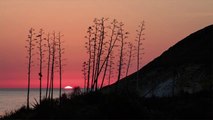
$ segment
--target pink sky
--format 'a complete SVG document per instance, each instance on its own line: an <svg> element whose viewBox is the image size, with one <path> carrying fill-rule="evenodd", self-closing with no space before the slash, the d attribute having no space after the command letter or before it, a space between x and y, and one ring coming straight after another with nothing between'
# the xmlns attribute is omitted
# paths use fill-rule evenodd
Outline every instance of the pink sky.
<svg viewBox="0 0 213 120"><path fill-rule="evenodd" d="M91 25L94 18L109 17L111 21L114 18L125 23L125 29L130 32L129 41L133 41L136 33L135 32L139 23L143 20L145 20L146 29L145 34L146 41L144 41L145 53L143 63L145 65L171 46L191 33L213 23L213 0L134 0L0 0L0 88L15 88L17 87L22 88L27 87L27 64L25 45L29 28L32 27L38 30L42 27L46 32L59 31L64 34L63 40L65 41L64 46L66 50L64 56L67 60L64 62L67 64L64 69L63 78L63 86L83 86L83 78L81 70L82 63L86 57L84 45L87 27ZM33 73L32 83L32 87L38 87L39 82L38 80L37 73ZM134 68L130 70L133 72Z"/></svg>

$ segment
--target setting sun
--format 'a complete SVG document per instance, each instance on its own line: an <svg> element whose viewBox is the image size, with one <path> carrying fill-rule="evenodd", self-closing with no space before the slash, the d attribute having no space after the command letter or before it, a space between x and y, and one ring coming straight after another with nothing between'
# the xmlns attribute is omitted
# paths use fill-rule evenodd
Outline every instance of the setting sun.
<svg viewBox="0 0 213 120"><path fill-rule="evenodd" d="M72 89L74 87L70 86L66 86L66 87L63 88L65 89Z"/></svg>

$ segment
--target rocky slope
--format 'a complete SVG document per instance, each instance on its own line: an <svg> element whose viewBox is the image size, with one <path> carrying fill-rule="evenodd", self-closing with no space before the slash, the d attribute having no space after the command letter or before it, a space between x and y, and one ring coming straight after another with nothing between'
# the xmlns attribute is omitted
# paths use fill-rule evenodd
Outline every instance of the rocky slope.
<svg viewBox="0 0 213 120"><path fill-rule="evenodd" d="M149 63L137 72L129 76L110 86L103 87L103 92L136 92L141 96L147 96L145 97L154 96L169 96L176 95L183 92L190 93L194 93L199 91L208 90L212 90L212 59L213 43L212 45L213 37L213 25L210 25L190 35L171 47L161 55ZM136 87L137 79L137 74L139 74L138 84L138 88Z"/></svg>

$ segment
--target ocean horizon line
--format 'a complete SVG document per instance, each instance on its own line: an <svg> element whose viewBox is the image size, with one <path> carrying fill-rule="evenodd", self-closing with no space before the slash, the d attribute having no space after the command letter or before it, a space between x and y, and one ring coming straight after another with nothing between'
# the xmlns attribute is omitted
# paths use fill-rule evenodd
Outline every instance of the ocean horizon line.
<svg viewBox="0 0 213 120"><path fill-rule="evenodd" d="M13 91L16 90L23 91L28 90L28 88L0 88L0 91L11 91L9 90ZM34 91L35 90L39 90L41 89L39 88L30 88L30 90ZM74 90L72 89L68 89L62 88L62 90L69 91L70 90ZM59 92L60 88L53 88L53 90L58 90ZM44 91L46 91L46 88L43 88L40 90ZM81 90L85 90L85 88L80 88Z"/></svg>

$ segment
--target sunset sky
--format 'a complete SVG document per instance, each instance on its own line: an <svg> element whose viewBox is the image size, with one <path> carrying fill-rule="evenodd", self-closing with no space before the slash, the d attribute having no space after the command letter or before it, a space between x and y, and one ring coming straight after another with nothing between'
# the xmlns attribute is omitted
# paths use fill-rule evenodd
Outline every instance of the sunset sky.
<svg viewBox="0 0 213 120"><path fill-rule="evenodd" d="M63 86L83 86L83 78L81 70L82 63L86 57L84 46L87 28L91 25L94 18L109 17L110 20L115 19L122 21L125 25L125 30L130 32L128 41L133 41L136 35L135 31L138 25L141 21L145 20L145 36L146 40L144 42L145 54L142 63L144 65L154 59L171 46L191 33L196 31L213 23L213 0L0 0L0 88L27 88L27 59L25 58L27 54L25 48L28 30L32 27L38 31L41 27L47 32L61 32L65 35L62 39L66 42L64 43L65 51L64 58L66 58L64 71L63 74ZM37 72L34 71L32 79L32 87L38 87L39 82ZM46 79L44 77L44 83L46 83ZM57 83L55 87L59 87ZM38 68L36 66L33 70ZM134 68L130 71L133 72Z"/></svg>

